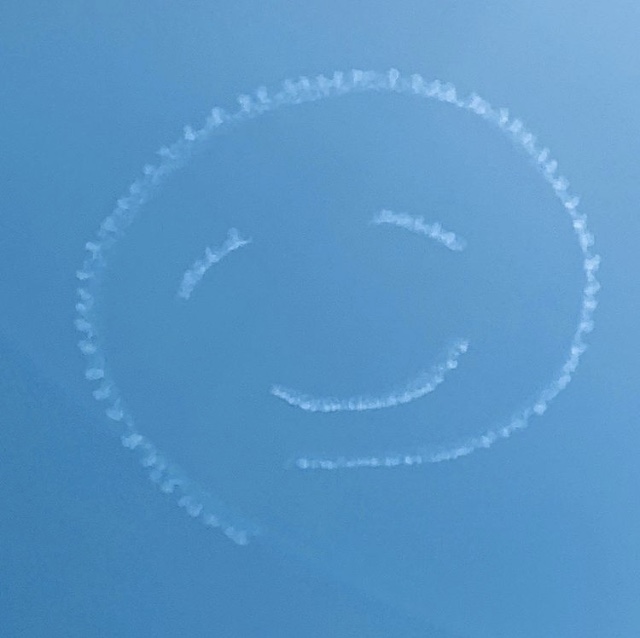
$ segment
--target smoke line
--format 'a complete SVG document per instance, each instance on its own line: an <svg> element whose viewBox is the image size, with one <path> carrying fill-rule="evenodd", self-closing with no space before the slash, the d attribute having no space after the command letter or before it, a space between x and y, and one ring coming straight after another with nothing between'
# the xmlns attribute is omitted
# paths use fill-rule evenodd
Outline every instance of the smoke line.
<svg viewBox="0 0 640 638"><path fill-rule="evenodd" d="M394 407L408 403L423 397L432 392L444 381L447 373L457 367L460 356L468 351L468 341L460 339L456 342L447 354L447 358L442 362L434 366L428 371L420 374L401 389L379 396L357 396L341 399L330 397L316 397L306 394L278 385L271 386L270 393L274 396L293 406L309 412L319 412L328 413L344 411L351 411L360 412Z"/></svg>
<svg viewBox="0 0 640 638"><path fill-rule="evenodd" d="M195 261L190 268L185 271L178 289L177 296L185 300L188 300L196 287L203 278L208 270L215 264L219 262L230 253L252 242L252 238L246 239L241 238L238 232L235 228L231 228L228 232L228 237L222 246L216 250L206 247L204 258Z"/></svg>
<svg viewBox="0 0 640 638"><path fill-rule="evenodd" d="M519 118L510 119L509 111L505 108L494 109L489 103L474 93L464 101L458 99L454 87L447 85L447 90L440 85L437 98L471 111L499 128L532 159L534 165L560 201L570 220L583 257L582 267L585 278L577 326L574 331L565 361L560 368L531 404L520 409L505 424L489 428L481 435L469 438L451 446L434 449L425 448L402 453L379 456L371 455L350 457L322 458L298 457L294 464L300 469L316 469L331 470L353 468L392 468L455 460L481 449L489 449L497 440L509 438L512 434L529 426L531 418L545 413L550 403L571 381L587 348L586 337L594 328L594 313L598 304L597 296L600 286L597 276L601 260L600 256L593 251L594 237L588 228L586 215L578 211L579 197L571 193L568 178L558 174L558 162L552 158L549 148L539 146L535 136L524 125ZM434 83L427 84L419 75L413 75L410 81L410 92L420 96L431 97L434 92Z"/></svg>
<svg viewBox="0 0 640 638"><path fill-rule="evenodd" d="M487 448L528 425L530 416L543 414L549 404L571 381L586 347L586 337L594 328L593 318L600 286L596 276L600 262L599 256L593 252L593 236L589 230L586 216L578 211L579 199L570 193L568 180L558 174L558 164L518 119L512 118L506 108L496 109L476 94L460 99L454 86L437 80L428 82L418 74L403 76L395 68L383 73L355 69L346 73L337 71L329 78L323 75L284 81L281 88L271 95L263 86L252 95L239 95L237 108L233 113L217 107L210 111L201 129L185 126L182 137L172 144L159 149L157 162L143 166L141 176L134 180L109 214L102 221L93 240L85 244L87 255L77 272L79 305L74 323L81 336L79 347L85 359L85 375L94 386L93 396L105 405L108 419L120 427L122 446L140 453L140 460L162 492L174 495L174 502L191 516L209 527L219 527L225 535L238 544L245 544L262 530L229 512L227 507L189 480L183 472L170 463L145 436L141 434L133 416L125 405L109 368L100 330L102 281L107 274L109 253L142 211L145 203L158 193L165 180L182 167L219 131L277 109L349 94L369 92L391 92L426 99L435 99L468 111L497 126L528 154L567 211L582 252L585 282L578 324L568 350L567 358L560 370L531 406L522 410L507 425L493 428L481 435L444 450L377 457L368 456L334 459L299 458L296 465L302 469L336 469L344 467L392 467L450 460Z"/></svg>
<svg viewBox="0 0 640 638"><path fill-rule="evenodd" d="M383 209L374 216L371 223L376 225L389 224L403 228L411 232L424 235L443 245L447 248L453 251L463 251L466 247L466 240L452 232L444 229L439 222L432 223L428 223L421 217L415 217L405 213L398 213L387 209Z"/></svg>

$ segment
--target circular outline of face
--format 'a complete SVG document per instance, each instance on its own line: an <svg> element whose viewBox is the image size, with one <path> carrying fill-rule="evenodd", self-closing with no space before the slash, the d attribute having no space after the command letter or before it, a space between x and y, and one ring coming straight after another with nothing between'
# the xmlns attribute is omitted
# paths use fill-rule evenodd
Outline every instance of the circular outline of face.
<svg viewBox="0 0 640 638"><path fill-rule="evenodd" d="M238 98L239 108L233 114L214 107L201 130L185 127L183 137L170 146L159 149L159 164L144 166L142 177L135 180L110 214L101 222L96 239L86 243L87 256L76 275L80 282L77 292L75 327L83 336L78 345L87 360L85 378L96 385L92 396L106 404L106 414L109 420L119 426L123 447L140 452L141 464L148 469L150 478L165 493L174 494L178 505L207 526L220 528L226 536L241 546L263 531L259 526L245 520L191 480L185 473L169 461L138 428L107 368L105 354L97 325L101 284L108 267L107 254L135 219L143 206L169 176L187 164L196 149L208 141L216 131L280 108L358 92L392 92L439 100L472 112L497 127L529 156L568 214L582 254L585 279L578 322L569 346L569 354L558 372L547 384L531 404L520 409L507 424L493 427L482 434L440 450L422 450L382 457L297 458L294 465L301 470L410 466L456 459L486 448L528 426L531 417L542 415L550 402L568 385L586 348L585 336L594 329L593 316L597 304L599 256L593 252L594 237L588 229L586 216L578 211L579 199L570 193L568 180L557 174L557 162L551 158L549 150L541 147L519 119L511 118L506 108L495 109L476 94L460 99L454 86L439 81L427 82L419 75L403 76L395 68L385 73L353 70L346 74L337 71L332 77L300 78L296 81L286 80L280 91L270 96L265 88L259 88L253 97L243 95Z"/></svg>

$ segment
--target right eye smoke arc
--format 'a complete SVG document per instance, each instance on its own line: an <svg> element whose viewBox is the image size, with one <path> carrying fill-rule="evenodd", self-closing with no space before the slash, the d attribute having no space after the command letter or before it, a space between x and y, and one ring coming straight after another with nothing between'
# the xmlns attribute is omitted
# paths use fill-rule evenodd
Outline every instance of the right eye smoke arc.
<svg viewBox="0 0 640 638"><path fill-rule="evenodd" d="M372 223L377 225L388 224L394 225L403 228L412 232L424 235L443 245L450 250L455 251L461 251L465 249L467 244L466 240L452 232L444 229L438 222L434 223L428 223L421 217L415 217L405 213L397 213L391 210L383 209L373 217Z"/></svg>

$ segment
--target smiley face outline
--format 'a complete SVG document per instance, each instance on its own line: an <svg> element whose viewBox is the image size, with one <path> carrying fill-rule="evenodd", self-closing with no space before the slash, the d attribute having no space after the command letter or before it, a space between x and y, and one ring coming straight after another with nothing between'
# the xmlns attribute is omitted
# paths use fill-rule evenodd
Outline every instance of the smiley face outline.
<svg viewBox="0 0 640 638"><path fill-rule="evenodd" d="M243 94L238 98L239 108L233 115L214 107L201 130L186 126L181 140L159 150L159 165L145 165L142 177L132 182L127 194L118 200L114 211L102 221L95 240L85 243L88 254L76 275L80 282L77 292L75 327L83 336L78 345L87 362L85 376L88 381L100 384L92 391L96 400L107 402L106 415L111 421L121 425L123 447L141 452L141 462L149 471L150 478L163 492L176 494L178 505L209 527L221 527L226 536L242 546L261 531L255 526L237 522L210 507L221 507L168 460L138 429L109 372L97 325L100 285L108 264L107 255L134 220L142 207L166 178L186 164L197 147L205 143L217 129L251 119L271 110L355 92L390 91L439 100L470 111L496 126L527 153L568 214L582 254L585 278L579 320L570 343L569 354L560 370L540 393L532 404L521 409L507 425L492 428L451 448L429 453L415 452L387 457L357 457L353 459L297 459L296 464L299 469L333 469L364 467L394 467L452 460L492 446L496 441L528 426L530 417L543 415L548 405L569 383L587 346L585 338L594 328L593 315L597 305L599 256L593 252L594 237L588 229L586 216L578 211L579 199L570 193L568 180L557 174L557 162L551 158L549 149L539 147L536 140L519 119L511 119L507 108L495 109L476 94L460 100L454 86L436 81L428 83L418 74L406 77L393 68L386 73L354 70L347 75L337 71L330 79L320 75L312 80L302 76L297 82L286 80L281 90L272 96L261 86L253 98Z"/></svg>

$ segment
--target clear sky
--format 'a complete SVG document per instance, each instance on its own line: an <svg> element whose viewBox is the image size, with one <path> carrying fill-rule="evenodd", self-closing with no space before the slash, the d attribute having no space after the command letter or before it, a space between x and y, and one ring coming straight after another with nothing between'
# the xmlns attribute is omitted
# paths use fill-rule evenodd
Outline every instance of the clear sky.
<svg viewBox="0 0 640 638"><path fill-rule="evenodd" d="M6 515L0 524L0 633L4 636L431 636L435 638L634 637L640 633L640 509L637 496L638 339L635 328L640 296L635 282L640 131L637 45L640 11L632 2L523 5L431 2L388 5L325 2L315 7L252 3L78 3L7 2L0 11L0 81L3 139L0 238L2 469ZM547 385L566 359L581 307L582 256L566 210L525 154L482 118L447 104L391 93L357 94L279 109L220 132L157 192L110 254L95 316L110 374L136 427L181 470L170 471L209 493L206 508L229 525L263 532L244 548L190 517L149 481L136 456L121 447L116 425L92 397L73 321L84 245L159 148L181 137L185 123L199 128L213 106L236 110L236 96L264 86L274 94L286 78L353 69L390 69L455 83L461 97L475 91L497 107L505 106L548 146L580 199L602 260L596 328L571 383L525 431L461 459L416 467L299 471L296 458L387 458L455 445L505 423ZM393 223L370 223L384 208L440 225L461 240L450 251L437 228L417 233ZM203 267L191 295L179 294L182 276L199 261ZM448 356L458 359L458 368L439 373Z"/></svg>

